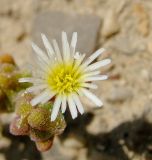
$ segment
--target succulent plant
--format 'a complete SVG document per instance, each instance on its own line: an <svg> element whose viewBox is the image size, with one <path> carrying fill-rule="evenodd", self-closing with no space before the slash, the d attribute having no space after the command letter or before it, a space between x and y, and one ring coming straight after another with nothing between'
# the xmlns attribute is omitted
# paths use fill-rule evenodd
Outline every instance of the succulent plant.
<svg viewBox="0 0 152 160"><path fill-rule="evenodd" d="M34 107L31 106L30 101L33 96L32 94L28 93L21 93L23 92L19 93L16 99L16 106L15 104L16 111L16 115L15 119L11 122L10 128L10 132L14 135L27 135L29 136L31 140L35 142L37 147L39 151L45 151L49 149L52 145L53 141L53 137L60 134L65 130L66 124L63 115L59 112L58 116L55 121L52 122L50 118L52 106L52 102L48 102L44 104L40 104Z"/></svg>
<svg viewBox="0 0 152 160"><path fill-rule="evenodd" d="M31 111L30 115L28 117L28 122L31 127L36 129L44 131L48 129L50 122L50 111L47 109L40 107L36 107L38 108L33 108Z"/></svg>
<svg viewBox="0 0 152 160"><path fill-rule="evenodd" d="M10 126L10 132L14 135L28 135L29 133L29 126L27 122L26 124L26 119L21 118L19 117L15 117L11 123Z"/></svg>
<svg viewBox="0 0 152 160"><path fill-rule="evenodd" d="M19 91L24 89L30 85L28 84L20 84L18 81L18 79L25 76L26 74L28 77L29 73L25 72L21 72L16 65L14 60L12 56L8 54L2 54L4 55L0 55L0 103L0 113L3 112L13 112L15 109L14 105L15 101L15 98Z"/></svg>
<svg viewBox="0 0 152 160"><path fill-rule="evenodd" d="M45 141L36 142L36 146L39 151L43 152L49 150L52 146L54 137L51 137L51 138Z"/></svg>
<svg viewBox="0 0 152 160"><path fill-rule="evenodd" d="M31 139L31 140L35 142L37 147L39 151L45 151L51 148L53 142L54 136L61 134L64 130L66 126L66 124L63 116L62 113L59 113L55 121L51 121L52 103L51 101L47 101L49 102L43 104L39 104L33 107L32 106L30 102L34 95L30 93L24 92L23 92L26 88L30 86L30 84L18 83L19 78L24 77L25 75L30 77L30 74L25 72L21 72L17 67L13 59L9 54L5 54L0 56L0 113L4 112L7 113L15 111L16 115L16 116L12 121L10 125L10 131L13 135L17 136L21 136L28 135ZM0 129L1 131L1 126Z"/></svg>

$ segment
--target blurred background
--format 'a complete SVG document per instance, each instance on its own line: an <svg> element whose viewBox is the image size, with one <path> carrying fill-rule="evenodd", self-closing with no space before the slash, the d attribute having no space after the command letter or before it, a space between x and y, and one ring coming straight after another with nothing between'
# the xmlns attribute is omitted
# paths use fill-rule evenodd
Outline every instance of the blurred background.
<svg viewBox="0 0 152 160"><path fill-rule="evenodd" d="M34 143L30 141L28 137L16 137L10 135L7 128L3 131L4 136L0 141L0 160L152 160L152 67L152 1L150 0L0 0L0 54L7 53L12 54L18 66L24 68L31 60L31 56L32 52L30 42L33 41L43 48L40 36L40 33L45 33L49 40L55 38L60 41L61 33L63 30L67 32L69 40L73 31L78 31L78 45L77 50L88 55L100 47L105 47L108 51L98 59L109 57L112 59L112 64L106 68L102 68L101 73L107 72L109 76L109 80L102 82L98 82L99 88L95 92L104 102L104 108L97 108L91 103L87 99L83 98L83 102L86 107L86 112L83 116L79 116L76 120L72 121L70 117L66 116L68 125L64 133L59 137L55 139L53 147L50 151L43 153L37 151ZM7 124L11 116L5 115L0 117L1 121Z"/></svg>

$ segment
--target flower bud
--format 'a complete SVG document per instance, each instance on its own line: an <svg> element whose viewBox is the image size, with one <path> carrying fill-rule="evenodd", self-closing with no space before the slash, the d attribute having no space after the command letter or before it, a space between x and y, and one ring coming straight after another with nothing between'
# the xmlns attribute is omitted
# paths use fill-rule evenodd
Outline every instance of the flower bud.
<svg viewBox="0 0 152 160"><path fill-rule="evenodd" d="M26 119L19 117L15 117L17 118L13 118L15 119L11 122L10 127L10 133L14 135L28 135L29 131L29 126L26 121Z"/></svg>
<svg viewBox="0 0 152 160"><path fill-rule="evenodd" d="M50 122L50 111L47 109L40 107L36 108L33 108L31 111L30 115L28 117L28 122L31 127L39 130L44 131L48 129Z"/></svg>
<svg viewBox="0 0 152 160"><path fill-rule="evenodd" d="M48 131L43 131L32 128L30 130L30 136L31 140L36 141L34 142L44 141L48 140L51 136L52 138L52 133Z"/></svg>
<svg viewBox="0 0 152 160"><path fill-rule="evenodd" d="M0 55L0 63L6 63L13 64L14 66L15 63L13 57L9 54L2 54L4 55Z"/></svg>

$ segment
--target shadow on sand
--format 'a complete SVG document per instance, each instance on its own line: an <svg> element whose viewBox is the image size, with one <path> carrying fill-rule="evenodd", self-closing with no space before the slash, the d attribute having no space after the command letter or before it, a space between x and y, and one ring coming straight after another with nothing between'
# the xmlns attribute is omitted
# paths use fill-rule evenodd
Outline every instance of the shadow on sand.
<svg viewBox="0 0 152 160"><path fill-rule="evenodd" d="M152 124L146 121L145 118L138 119L134 121L125 122L112 130L108 133L102 133L97 135L93 135L89 134L86 130L86 126L93 120L94 115L90 113L87 113L73 121L69 121L67 118L67 123L68 123L67 127L64 133L61 137L61 140L71 135L74 136L79 139L84 141L85 145L88 149L88 160L129 160L128 156L123 149L125 145L130 151L132 151L140 155L144 155L146 158L146 160L152 160Z"/></svg>
<svg viewBox="0 0 152 160"><path fill-rule="evenodd" d="M0 150L0 153L3 153L5 155L5 159L8 160L42 160L42 159L41 155L39 151L37 151L35 144L28 138L30 137L24 136L14 136L9 133L9 126L5 126L4 131L3 129L3 134L4 136L9 138L11 140L11 144L9 148L4 149Z"/></svg>
<svg viewBox="0 0 152 160"><path fill-rule="evenodd" d="M152 160L152 124L149 123L143 118L130 122L126 122L118 126L108 133L103 133L96 135L89 134L86 130L86 126L93 120L94 116L92 113L87 113L82 116L80 116L75 120L71 121L71 118L67 118L66 120L68 124L66 129L64 133L60 136L60 140L63 141L71 135L83 141L85 145L88 149L88 160L129 160L128 156L124 150L124 145L131 151L140 155L144 155L146 158L146 160ZM0 153L4 153L6 160L24 160L22 159L31 160L42 160L41 154L37 150L34 143L26 136L12 136L8 131L8 126L6 126L3 132L4 136L10 138L12 142L9 148L4 149L0 151Z"/></svg>

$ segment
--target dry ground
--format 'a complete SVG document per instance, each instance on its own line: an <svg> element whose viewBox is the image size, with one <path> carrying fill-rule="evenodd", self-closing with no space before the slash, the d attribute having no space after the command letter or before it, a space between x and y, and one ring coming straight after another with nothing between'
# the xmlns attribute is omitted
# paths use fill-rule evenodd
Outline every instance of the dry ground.
<svg viewBox="0 0 152 160"><path fill-rule="evenodd" d="M9 136L14 143L6 149L0 149L0 160L6 159L9 160L63 160L61 159L77 160L152 160L152 154L152 81L152 15L152 0L0 0L0 53L10 53L15 57L16 61L19 66L25 66L26 62L29 61L31 49L29 42L32 38L32 27L34 17L39 13L45 11L62 11L68 13L75 12L79 14L91 14L99 16L101 21L100 31L98 31L98 37L95 48L104 47L109 50L108 54L112 59L112 64L107 70L110 77L108 81L100 83L97 93L104 101L104 108L100 109L90 109L93 105L84 99L84 103L88 108L88 113L72 122L67 119L69 125L64 134L60 138L60 142L57 138L51 151L40 155L31 144L27 138L19 138L19 142L16 138ZM8 136L7 129L5 135Z"/></svg>

